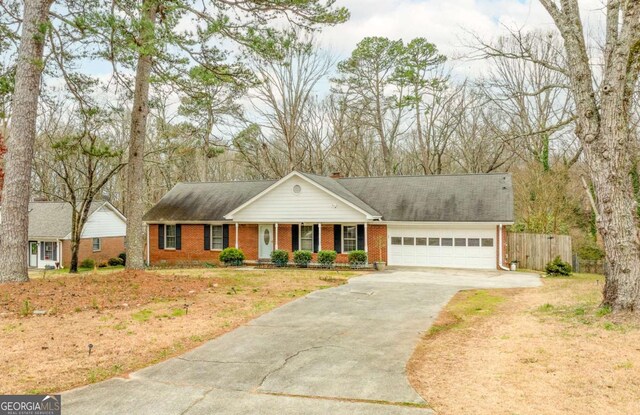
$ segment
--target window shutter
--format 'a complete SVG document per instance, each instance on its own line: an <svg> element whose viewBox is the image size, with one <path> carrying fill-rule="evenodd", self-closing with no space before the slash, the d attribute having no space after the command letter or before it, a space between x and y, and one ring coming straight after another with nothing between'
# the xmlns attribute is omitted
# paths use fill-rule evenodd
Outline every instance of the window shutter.
<svg viewBox="0 0 640 415"><path fill-rule="evenodd" d="M165 226L164 224L160 224L159 226L158 224L158 249L163 250L164 248L164 242Z"/></svg>
<svg viewBox="0 0 640 415"><path fill-rule="evenodd" d="M319 248L319 227L316 223L314 226L313 224L313 252L316 253L318 252Z"/></svg>
<svg viewBox="0 0 640 415"><path fill-rule="evenodd" d="M341 241L342 234L342 230L341 225L335 223L334 228L334 249L337 253L341 253L342 251L342 239Z"/></svg>
<svg viewBox="0 0 640 415"><path fill-rule="evenodd" d="M57 261L58 259L58 243L56 242L54 243L52 243L53 248L52 251L52 256L54 261Z"/></svg>
<svg viewBox="0 0 640 415"><path fill-rule="evenodd" d="M45 259L45 244L46 243L42 242L40 244L40 259L43 260Z"/></svg>
<svg viewBox="0 0 640 415"><path fill-rule="evenodd" d="M176 250L181 250L181 226L182 225L178 224L176 226Z"/></svg>
<svg viewBox="0 0 640 415"><path fill-rule="evenodd" d="M292 251L295 251L299 250L299 225L297 224L293 224L291 229L292 241Z"/></svg>
<svg viewBox="0 0 640 415"><path fill-rule="evenodd" d="M223 249L228 248L229 246L229 224L223 224Z"/></svg>
<svg viewBox="0 0 640 415"><path fill-rule="evenodd" d="M364 250L365 245L364 224L358 224L357 227L357 250Z"/></svg>
<svg viewBox="0 0 640 415"><path fill-rule="evenodd" d="M204 228L204 250L210 250L211 248L211 226L205 223Z"/></svg>

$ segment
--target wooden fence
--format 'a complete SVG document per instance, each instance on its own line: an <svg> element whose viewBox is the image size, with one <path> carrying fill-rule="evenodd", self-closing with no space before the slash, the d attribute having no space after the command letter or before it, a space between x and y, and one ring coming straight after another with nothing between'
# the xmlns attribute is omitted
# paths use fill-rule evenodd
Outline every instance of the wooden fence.
<svg viewBox="0 0 640 415"><path fill-rule="evenodd" d="M564 262L572 263L572 246L571 237L567 235L533 234L525 233L509 233L507 240L508 261L518 261L518 268L523 268L537 270L544 270L546 264L557 256L561 257Z"/></svg>

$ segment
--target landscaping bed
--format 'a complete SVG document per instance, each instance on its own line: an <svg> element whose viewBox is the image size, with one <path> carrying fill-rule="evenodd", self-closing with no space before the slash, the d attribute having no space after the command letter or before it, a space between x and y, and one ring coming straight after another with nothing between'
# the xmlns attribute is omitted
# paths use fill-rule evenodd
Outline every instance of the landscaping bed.
<svg viewBox="0 0 640 415"><path fill-rule="evenodd" d="M545 278L543 287L526 289L465 291L458 293L443 311L417 348L408 366L409 379L414 387L438 414L562 414L566 413L621 414L640 413L640 322L635 315L610 315L610 310L600 307L603 276L578 274L568 278Z"/></svg>
<svg viewBox="0 0 640 415"><path fill-rule="evenodd" d="M34 278L29 283L0 285L0 347L3 351L0 378L0 394L56 392L126 373L184 352L234 328L278 306L315 290L341 285L358 272L354 271L226 268L222 269L171 269L140 272L89 272L71 276L53 273L44 278ZM34 315L34 311L47 313L43 315Z"/></svg>

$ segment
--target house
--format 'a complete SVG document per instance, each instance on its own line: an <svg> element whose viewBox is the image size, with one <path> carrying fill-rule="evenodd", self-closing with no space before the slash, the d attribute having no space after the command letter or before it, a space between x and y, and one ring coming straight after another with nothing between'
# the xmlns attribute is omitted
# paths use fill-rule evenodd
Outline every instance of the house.
<svg viewBox="0 0 640 415"><path fill-rule="evenodd" d="M268 259L273 249L292 251L303 249L316 253L320 250L336 250L339 262L347 262L347 253L355 249L368 251L369 262L384 261L390 265L496 269L504 267L506 225L513 223L513 193L511 176L507 174L489 174L344 178L337 175L327 177L294 171L279 180L273 180L177 184L143 217L147 227L147 262L151 265L198 261L216 262L221 250L227 247L236 247L243 250L248 261Z"/></svg>
<svg viewBox="0 0 640 415"><path fill-rule="evenodd" d="M72 209L68 203L60 202L30 202L29 207L29 219L28 266L35 268L44 268L48 266L68 267L71 259L71 240ZM97 262L103 262L124 252L124 243L126 232L126 219L117 209L107 202L93 202L90 207L89 216L82 232L79 253L79 261L89 258L93 259Z"/></svg>

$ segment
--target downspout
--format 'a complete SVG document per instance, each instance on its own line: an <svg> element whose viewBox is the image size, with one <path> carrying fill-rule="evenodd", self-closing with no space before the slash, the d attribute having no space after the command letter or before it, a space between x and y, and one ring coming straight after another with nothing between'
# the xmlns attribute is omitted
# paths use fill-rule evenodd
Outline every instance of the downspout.
<svg viewBox="0 0 640 415"><path fill-rule="evenodd" d="M503 225L499 223L498 239L499 247L499 255L498 264L499 268L506 271L510 271L510 269L509 268L504 266L503 261L504 257L503 256Z"/></svg>

